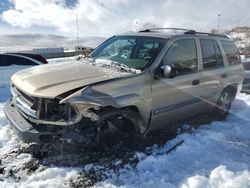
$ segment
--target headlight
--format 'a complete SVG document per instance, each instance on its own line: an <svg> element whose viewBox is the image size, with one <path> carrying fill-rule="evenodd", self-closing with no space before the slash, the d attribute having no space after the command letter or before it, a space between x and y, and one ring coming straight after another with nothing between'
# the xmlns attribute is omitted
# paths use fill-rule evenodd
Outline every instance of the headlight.
<svg viewBox="0 0 250 188"><path fill-rule="evenodd" d="M70 105L68 104L59 104L59 101L51 100L46 100L48 99L44 100L44 113L43 115L44 119L53 121L64 120L69 121L75 118L77 114L76 110Z"/></svg>

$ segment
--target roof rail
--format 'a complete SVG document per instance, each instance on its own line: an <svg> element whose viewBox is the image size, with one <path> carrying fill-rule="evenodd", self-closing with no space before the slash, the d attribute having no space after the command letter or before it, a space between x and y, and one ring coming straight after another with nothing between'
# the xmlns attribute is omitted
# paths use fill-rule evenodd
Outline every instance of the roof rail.
<svg viewBox="0 0 250 188"><path fill-rule="evenodd" d="M184 31L183 34L195 35L197 34L210 36L219 37L225 38L229 39L229 37L224 34L218 34L210 33L202 32L198 32L194 30L190 29L178 28L152 28L150 29L141 30L138 32L148 32L160 30L171 30Z"/></svg>
<svg viewBox="0 0 250 188"><path fill-rule="evenodd" d="M183 31L187 31L190 29L178 28L153 28L149 29L141 30L138 32L148 32L160 30L176 30Z"/></svg>
<svg viewBox="0 0 250 188"><path fill-rule="evenodd" d="M212 33L201 32L197 32L193 30L191 30L186 32L183 34L188 34L193 35L197 34L210 36L219 37L230 39L229 37L224 34Z"/></svg>

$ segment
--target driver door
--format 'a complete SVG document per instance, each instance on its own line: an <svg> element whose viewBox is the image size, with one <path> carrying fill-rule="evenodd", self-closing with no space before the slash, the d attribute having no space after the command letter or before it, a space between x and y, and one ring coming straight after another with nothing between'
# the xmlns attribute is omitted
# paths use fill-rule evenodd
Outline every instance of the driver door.
<svg viewBox="0 0 250 188"><path fill-rule="evenodd" d="M166 65L170 65L177 75L173 78L167 78L161 75L159 79L154 79L152 83L152 102L153 108L152 115L151 128L156 128L160 126L164 126L168 124L166 123L189 117L201 111L202 103L200 99L200 87L201 73L199 70L199 64L197 48L197 42L195 38L186 38L184 39L180 39L173 41L163 58L160 66Z"/></svg>

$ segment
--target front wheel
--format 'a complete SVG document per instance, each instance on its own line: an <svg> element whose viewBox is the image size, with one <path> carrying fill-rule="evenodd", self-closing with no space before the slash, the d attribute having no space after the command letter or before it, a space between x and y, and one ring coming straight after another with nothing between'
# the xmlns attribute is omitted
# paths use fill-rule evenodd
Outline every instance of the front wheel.
<svg viewBox="0 0 250 188"><path fill-rule="evenodd" d="M115 143L125 139L135 139L137 135L138 136L140 135L139 130L140 125L142 121L137 111L133 110L113 110L115 111L110 111L105 113L101 115L101 118L97 124L96 141L97 145L112 145Z"/></svg>

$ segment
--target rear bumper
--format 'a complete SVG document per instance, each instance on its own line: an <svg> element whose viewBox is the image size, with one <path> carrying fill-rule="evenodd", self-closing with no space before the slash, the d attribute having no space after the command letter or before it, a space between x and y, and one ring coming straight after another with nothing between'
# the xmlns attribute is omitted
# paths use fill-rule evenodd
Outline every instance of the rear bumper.
<svg viewBox="0 0 250 188"><path fill-rule="evenodd" d="M58 138L59 135L58 134L42 130L38 130L33 127L19 112L15 106L13 105L11 101L9 101L5 104L4 109L4 111L7 118L10 124L14 131L23 141L28 143L33 142L41 143L42 142L48 142L54 139Z"/></svg>

